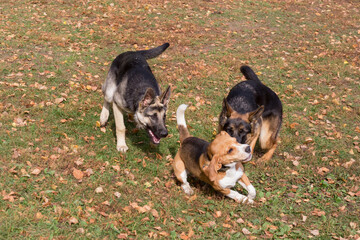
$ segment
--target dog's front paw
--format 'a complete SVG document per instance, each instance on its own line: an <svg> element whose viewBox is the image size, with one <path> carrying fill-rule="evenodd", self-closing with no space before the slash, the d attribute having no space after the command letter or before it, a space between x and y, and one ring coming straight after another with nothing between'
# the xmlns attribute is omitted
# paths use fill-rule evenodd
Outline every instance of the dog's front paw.
<svg viewBox="0 0 360 240"><path fill-rule="evenodd" d="M238 203L239 202L243 204L252 204L255 202L253 200L245 196L243 196L239 199Z"/></svg>
<svg viewBox="0 0 360 240"><path fill-rule="evenodd" d="M194 192L191 188L189 184L182 184L181 186L183 190L185 193L185 194L190 195L192 195Z"/></svg>
<svg viewBox="0 0 360 240"><path fill-rule="evenodd" d="M243 203L252 204L254 203L254 200L250 199L251 198L246 198L246 201L245 199Z"/></svg>
<svg viewBox="0 0 360 240"><path fill-rule="evenodd" d="M103 109L100 115L100 124L101 126L105 126L108 120L109 116L109 111L105 109L105 110Z"/></svg>
<svg viewBox="0 0 360 240"><path fill-rule="evenodd" d="M124 153L128 150L128 146L126 144L124 145L117 145L117 150Z"/></svg>

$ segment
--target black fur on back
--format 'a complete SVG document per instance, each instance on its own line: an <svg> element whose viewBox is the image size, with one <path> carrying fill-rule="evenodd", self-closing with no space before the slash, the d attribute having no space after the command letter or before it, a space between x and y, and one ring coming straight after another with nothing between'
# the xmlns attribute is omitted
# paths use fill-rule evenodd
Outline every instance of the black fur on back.
<svg viewBox="0 0 360 240"><path fill-rule="evenodd" d="M238 113L243 114L254 111L260 106L263 105L264 107L264 111L262 115L264 117L274 114L279 115L282 119L282 105L280 100L276 94L268 87L261 83L261 82L255 73L250 67L246 66L242 66L240 69L243 74L247 80L239 83L232 88L227 96L226 100L231 107Z"/></svg>
<svg viewBox="0 0 360 240"><path fill-rule="evenodd" d="M147 50L135 51L131 51L125 52L117 56L111 64L110 71L114 72L116 76L116 85L119 86L124 79L127 79L126 90L124 96L126 103L125 107L129 109L133 112L137 110L139 102L141 101L145 93L148 88L152 88L154 91L156 96L160 95L161 91L155 78L146 60L153 58L158 56L169 47L169 42L155 48Z"/></svg>

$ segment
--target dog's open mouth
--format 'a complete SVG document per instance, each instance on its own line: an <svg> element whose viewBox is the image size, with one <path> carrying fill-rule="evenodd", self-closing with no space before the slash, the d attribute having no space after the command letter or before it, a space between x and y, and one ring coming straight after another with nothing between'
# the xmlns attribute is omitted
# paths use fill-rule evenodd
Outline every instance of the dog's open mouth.
<svg viewBox="0 0 360 240"><path fill-rule="evenodd" d="M252 154L251 154L245 159L241 161L244 163L249 162L252 158Z"/></svg>
<svg viewBox="0 0 360 240"><path fill-rule="evenodd" d="M160 138L158 138L149 128L148 131L151 141L155 144L159 144L160 142Z"/></svg>

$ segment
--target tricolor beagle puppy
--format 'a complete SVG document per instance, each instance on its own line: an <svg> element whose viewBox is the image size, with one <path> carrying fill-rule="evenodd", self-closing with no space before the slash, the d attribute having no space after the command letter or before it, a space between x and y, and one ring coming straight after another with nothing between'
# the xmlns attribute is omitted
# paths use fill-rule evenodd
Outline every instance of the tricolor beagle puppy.
<svg viewBox="0 0 360 240"><path fill-rule="evenodd" d="M173 166L174 172L177 178L181 182L181 186L185 193L189 195L194 193L186 179L188 173L209 184L216 190L240 203L252 203L256 195L255 189L245 174L242 163L250 161L252 157L250 146L246 144L240 144L232 137L224 131L218 134L212 142L208 142L198 138L190 136L186 125L185 116L185 111L188 105L182 104L177 108L177 123L180 136L180 140L181 146L174 159ZM237 182L249 192L247 196L241 194L235 191L230 189L235 186Z"/></svg>

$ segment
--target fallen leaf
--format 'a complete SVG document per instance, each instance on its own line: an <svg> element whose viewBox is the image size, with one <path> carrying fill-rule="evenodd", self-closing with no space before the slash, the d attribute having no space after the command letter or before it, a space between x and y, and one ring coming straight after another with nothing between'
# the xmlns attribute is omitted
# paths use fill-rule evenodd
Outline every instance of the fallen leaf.
<svg viewBox="0 0 360 240"><path fill-rule="evenodd" d="M42 212L37 212L35 216L36 219L42 219L43 217L44 216L40 213Z"/></svg>
<svg viewBox="0 0 360 240"><path fill-rule="evenodd" d="M242 232L243 234L248 235L252 233L248 230L249 229L244 228L243 227Z"/></svg>
<svg viewBox="0 0 360 240"><path fill-rule="evenodd" d="M115 192L114 195L118 198L122 197L121 196L121 193L117 192Z"/></svg>
<svg viewBox="0 0 360 240"><path fill-rule="evenodd" d="M222 226L225 228L231 228L233 227L229 224L224 223Z"/></svg>
<svg viewBox="0 0 360 240"><path fill-rule="evenodd" d="M222 213L221 211L216 211L214 215L214 217L218 218L221 217Z"/></svg>
<svg viewBox="0 0 360 240"><path fill-rule="evenodd" d="M84 228L78 228L76 231L76 233L84 234L85 232Z"/></svg>
<svg viewBox="0 0 360 240"><path fill-rule="evenodd" d="M323 175L331 170L329 170L329 169L325 167L320 167L322 168L318 168L318 172L317 173L321 175Z"/></svg>
<svg viewBox="0 0 360 240"><path fill-rule="evenodd" d="M239 218L235 221L240 224L244 223L244 220L241 218Z"/></svg>
<svg viewBox="0 0 360 240"><path fill-rule="evenodd" d="M150 209L152 210L150 211L153 216L153 217L158 218L159 216L158 211L154 209Z"/></svg>
<svg viewBox="0 0 360 240"><path fill-rule="evenodd" d="M36 168L32 170L31 174L35 175L39 175L41 173L41 169L37 168Z"/></svg>
<svg viewBox="0 0 360 240"><path fill-rule="evenodd" d="M77 218L73 217L70 217L69 222L70 225L75 224L77 224L79 222Z"/></svg>
<svg viewBox="0 0 360 240"><path fill-rule="evenodd" d="M319 234L319 230L310 230L310 233L315 236L318 236Z"/></svg>
<svg viewBox="0 0 360 240"><path fill-rule="evenodd" d="M357 227L357 223L353 222L350 222L350 226L352 229L356 229Z"/></svg>
<svg viewBox="0 0 360 240"><path fill-rule="evenodd" d="M124 233L120 233L122 234L118 234L117 237L119 239L127 239L128 235Z"/></svg>
<svg viewBox="0 0 360 240"><path fill-rule="evenodd" d="M113 165L112 167L115 171L119 172L120 170L120 166L118 165Z"/></svg>
<svg viewBox="0 0 360 240"><path fill-rule="evenodd" d="M165 236L166 237L170 236L170 234L164 231L163 231L159 233L161 236Z"/></svg>
<svg viewBox="0 0 360 240"><path fill-rule="evenodd" d="M321 211L320 209L315 208L311 213L312 215L317 216L321 216L325 215L325 211Z"/></svg>
<svg viewBox="0 0 360 240"><path fill-rule="evenodd" d="M63 97L59 97L61 98L56 98L54 102L57 104L59 104L65 100Z"/></svg>
<svg viewBox="0 0 360 240"><path fill-rule="evenodd" d="M100 187L98 187L95 189L95 193L103 193L103 189L100 185Z"/></svg>
<svg viewBox="0 0 360 240"><path fill-rule="evenodd" d="M83 178L84 174L82 171L75 168L73 170L73 175L77 180L81 180Z"/></svg>
<svg viewBox="0 0 360 240"><path fill-rule="evenodd" d="M22 176L26 177L30 177L30 176L25 169L22 168L20 171L22 175Z"/></svg>
<svg viewBox="0 0 360 240"><path fill-rule="evenodd" d="M355 164L355 159L351 159L351 160L341 165L346 168L347 168L351 167L354 162Z"/></svg>

